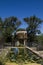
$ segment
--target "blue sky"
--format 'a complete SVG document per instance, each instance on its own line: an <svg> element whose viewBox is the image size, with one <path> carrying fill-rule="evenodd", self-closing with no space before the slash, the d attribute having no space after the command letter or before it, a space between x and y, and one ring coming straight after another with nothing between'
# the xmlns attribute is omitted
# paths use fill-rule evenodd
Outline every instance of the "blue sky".
<svg viewBox="0 0 43 65"><path fill-rule="evenodd" d="M23 22L23 18L25 17L29 17L35 15L40 18L43 19L43 0L0 0L0 17L5 18L10 16L14 16L18 17L18 20L19 18L22 22L21 28L22 26L22 28L26 28L27 27L26 23ZM41 29L42 34L43 32L43 25L42 23L40 30Z"/></svg>

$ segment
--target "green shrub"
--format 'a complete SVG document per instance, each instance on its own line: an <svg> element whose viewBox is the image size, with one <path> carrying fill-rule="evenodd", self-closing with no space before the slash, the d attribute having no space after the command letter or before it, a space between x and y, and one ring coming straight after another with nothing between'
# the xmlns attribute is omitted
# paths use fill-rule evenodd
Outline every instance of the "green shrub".
<svg viewBox="0 0 43 65"><path fill-rule="evenodd" d="M0 65L5 65L5 64L1 59L0 61Z"/></svg>

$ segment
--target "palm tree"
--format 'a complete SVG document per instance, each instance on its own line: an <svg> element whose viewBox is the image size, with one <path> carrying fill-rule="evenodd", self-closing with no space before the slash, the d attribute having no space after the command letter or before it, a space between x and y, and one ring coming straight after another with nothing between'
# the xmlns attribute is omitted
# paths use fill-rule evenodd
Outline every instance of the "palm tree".
<svg viewBox="0 0 43 65"><path fill-rule="evenodd" d="M8 42L11 41L12 37L12 34L17 30L21 23L18 19L19 18L13 16L11 17L5 18L4 25L4 34L3 34L5 38Z"/></svg>
<svg viewBox="0 0 43 65"><path fill-rule="evenodd" d="M38 33L39 35L40 31L41 30L38 30L39 25L43 22L42 21L41 19L36 17L37 16L32 16L29 18L30 17L24 18L24 20L28 25L27 29L28 37L28 41L31 42L35 42L36 40L36 34ZM32 45L31 43L30 46Z"/></svg>

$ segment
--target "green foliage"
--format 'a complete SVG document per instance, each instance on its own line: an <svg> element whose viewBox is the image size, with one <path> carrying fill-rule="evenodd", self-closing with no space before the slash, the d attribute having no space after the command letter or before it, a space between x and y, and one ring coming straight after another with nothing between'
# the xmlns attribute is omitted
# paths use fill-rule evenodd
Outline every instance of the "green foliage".
<svg viewBox="0 0 43 65"><path fill-rule="evenodd" d="M6 65L1 61L0 61L0 65Z"/></svg>
<svg viewBox="0 0 43 65"><path fill-rule="evenodd" d="M12 16L13 17L6 18L4 22L5 31L7 31L9 33L15 32L13 31L16 30L19 26L21 23L17 18Z"/></svg>
<svg viewBox="0 0 43 65"><path fill-rule="evenodd" d="M1 57L0 60L0 65L5 65L5 63Z"/></svg>
<svg viewBox="0 0 43 65"><path fill-rule="evenodd" d="M5 42L12 42L12 35L7 33L5 33L4 36Z"/></svg>
<svg viewBox="0 0 43 65"><path fill-rule="evenodd" d="M4 22L0 17L0 35L1 37L1 33L4 38L6 42L10 42L8 41L11 40L12 36L13 33L17 30L21 23L18 19L18 18L13 16L11 17L5 18Z"/></svg>
<svg viewBox="0 0 43 65"><path fill-rule="evenodd" d="M24 20L28 25L27 29L28 37L28 41L31 42L35 42L37 40L36 37L37 32L39 34L40 33L39 26L42 22L42 20L41 19L36 17L37 16L31 16L30 18L26 17L28 18L24 18Z"/></svg>
<svg viewBox="0 0 43 65"><path fill-rule="evenodd" d="M38 42L37 46L37 50L43 50L43 34L39 35L37 37Z"/></svg>
<svg viewBox="0 0 43 65"><path fill-rule="evenodd" d="M18 28L20 29L17 29L17 31L24 31L26 30L22 28Z"/></svg>
<svg viewBox="0 0 43 65"><path fill-rule="evenodd" d="M34 62L39 63L43 62L42 61L42 59L36 55L32 53L32 52L25 48L26 49L19 49L19 53L17 54L15 54L13 50L7 55L7 57L11 62L15 62L19 64L20 63L22 62L23 63L29 62L36 63Z"/></svg>
<svg viewBox="0 0 43 65"><path fill-rule="evenodd" d="M37 35L38 42L42 44L43 46L43 34L42 34L38 36Z"/></svg>
<svg viewBox="0 0 43 65"><path fill-rule="evenodd" d="M0 38L2 38L3 26L3 22L1 18L0 19Z"/></svg>

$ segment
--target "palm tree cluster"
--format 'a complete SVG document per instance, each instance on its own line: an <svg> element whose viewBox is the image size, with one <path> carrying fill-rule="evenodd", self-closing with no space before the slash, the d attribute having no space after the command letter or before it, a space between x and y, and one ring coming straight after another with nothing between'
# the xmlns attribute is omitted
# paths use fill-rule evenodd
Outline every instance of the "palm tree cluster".
<svg viewBox="0 0 43 65"><path fill-rule="evenodd" d="M22 22L16 17L12 16L12 17L5 18L4 21L1 17L0 20L0 40L1 38L2 36L6 42L12 42L12 34L18 29ZM33 42L37 41L36 37L37 36L35 35L40 33L39 26L43 21L39 18L35 16L30 16L32 17L23 18L23 19L26 23L28 26L26 29L27 31L27 35L29 43L30 42L32 42L35 41ZM15 34L14 33L14 35L15 35Z"/></svg>

